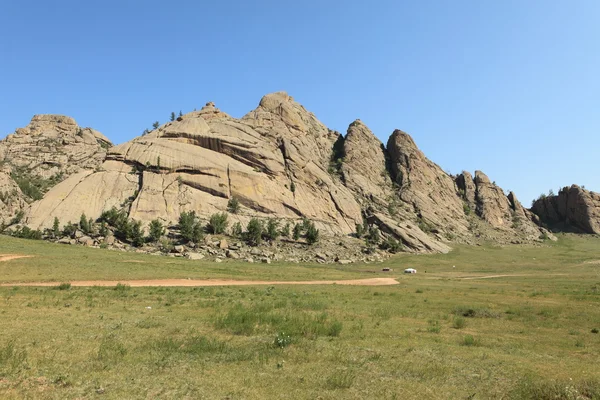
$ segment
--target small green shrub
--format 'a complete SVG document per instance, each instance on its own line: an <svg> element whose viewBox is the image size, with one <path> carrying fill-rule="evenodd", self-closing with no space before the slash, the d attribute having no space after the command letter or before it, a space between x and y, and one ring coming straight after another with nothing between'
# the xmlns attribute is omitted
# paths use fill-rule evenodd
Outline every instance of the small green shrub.
<svg viewBox="0 0 600 400"><path fill-rule="evenodd" d="M41 231L39 230L33 230L26 226L21 227L21 228L14 232L13 236L24 239L41 240L43 235Z"/></svg>
<svg viewBox="0 0 600 400"><path fill-rule="evenodd" d="M428 332L432 333L436 333L436 334L441 332L441 326L438 320L431 320L429 321Z"/></svg>
<svg viewBox="0 0 600 400"><path fill-rule="evenodd" d="M239 211L240 207L239 200L235 197L231 197L228 202L227 206L227 210L231 213L233 214L237 214Z"/></svg>
<svg viewBox="0 0 600 400"><path fill-rule="evenodd" d="M381 239L380 238L380 233L379 229L374 226L369 226L365 239L365 242L367 246L377 246L379 243Z"/></svg>
<svg viewBox="0 0 600 400"><path fill-rule="evenodd" d="M211 216L209 221L208 228L213 234L223 234L228 226L228 215L225 213L216 213Z"/></svg>
<svg viewBox="0 0 600 400"><path fill-rule="evenodd" d="M63 235L69 237L73 237L74 235L77 230L77 226L73 224L69 221L63 228Z"/></svg>
<svg viewBox="0 0 600 400"><path fill-rule="evenodd" d="M491 310L487 308L480 308L466 307L462 306L460 307L456 307L453 312L456 315L469 318L499 318L501 315L501 313Z"/></svg>
<svg viewBox="0 0 600 400"><path fill-rule="evenodd" d="M289 222L286 222L286 223L281 230L281 236L288 238L290 237L291 231L291 227Z"/></svg>
<svg viewBox="0 0 600 400"><path fill-rule="evenodd" d="M466 346L477 346L479 345L479 341L471 335L465 335L462 340L461 343L461 345Z"/></svg>
<svg viewBox="0 0 600 400"><path fill-rule="evenodd" d="M141 226L141 221L131 221L130 226L131 226L130 230L131 232L130 237L132 245L136 247L140 247L144 244L145 240Z"/></svg>
<svg viewBox="0 0 600 400"><path fill-rule="evenodd" d="M71 283L67 282L63 282L54 288L61 291L68 290L71 288Z"/></svg>
<svg viewBox="0 0 600 400"><path fill-rule="evenodd" d="M283 332L279 332L276 336L274 340L274 345L279 348L284 348L292 344L292 336L288 335Z"/></svg>
<svg viewBox="0 0 600 400"><path fill-rule="evenodd" d="M170 253L174 248L173 242L169 239L165 238L160 239L160 243L159 248L161 252L166 253Z"/></svg>
<svg viewBox="0 0 600 400"><path fill-rule="evenodd" d="M271 218L268 221L266 229L264 233L265 239L270 240L268 241L273 241L277 239L279 235L279 231L278 228L279 224L277 220Z"/></svg>
<svg viewBox="0 0 600 400"><path fill-rule="evenodd" d="M100 225L99 234L100 236L104 237L108 236L109 232L108 228L105 221L101 221Z"/></svg>
<svg viewBox="0 0 600 400"><path fill-rule="evenodd" d="M23 210L19 210L13 217L9 223L9 225L19 224L23 219L25 215L25 213Z"/></svg>
<svg viewBox="0 0 600 400"><path fill-rule="evenodd" d="M466 320L462 317L457 317L453 319L452 327L455 329L463 329L465 326L466 328Z"/></svg>
<svg viewBox="0 0 600 400"><path fill-rule="evenodd" d="M402 245L395 239L390 236L388 236L385 240L381 242L380 247L382 250L386 250L391 253L394 254L400 252L402 249Z"/></svg>
<svg viewBox="0 0 600 400"><path fill-rule="evenodd" d="M356 224L355 229L356 236L357 238L361 238L364 234L365 228L364 230L364 225L360 224Z"/></svg>
<svg viewBox="0 0 600 400"><path fill-rule="evenodd" d="M90 231L90 227L89 222L85 214L86 213L82 213L80 217L79 227L83 233L84 232L87 235Z"/></svg>
<svg viewBox="0 0 600 400"><path fill-rule="evenodd" d="M471 213L471 209L469 205L465 202L464 204L463 202L463 210L465 215L469 216Z"/></svg>
<svg viewBox="0 0 600 400"><path fill-rule="evenodd" d="M252 218L249 222L247 226L247 231L245 235L246 242L251 246L255 246L259 245L262 241L262 237L264 228L262 222L255 218Z"/></svg>
<svg viewBox="0 0 600 400"><path fill-rule="evenodd" d="M149 233L148 237L151 242L158 242L163 235L165 234L165 230L162 223L157 219L150 221L149 228Z"/></svg>
<svg viewBox="0 0 600 400"><path fill-rule="evenodd" d="M53 222L52 233L54 238L58 238L60 235L60 223L58 218L56 217L55 217Z"/></svg>
<svg viewBox="0 0 600 400"><path fill-rule="evenodd" d="M316 244L319 240L319 230L315 227L314 223L310 222L306 230L306 240L309 245Z"/></svg>
<svg viewBox="0 0 600 400"><path fill-rule="evenodd" d="M243 231L242 227L240 222L236 222L232 227L231 231L231 235L234 237L242 237Z"/></svg>
<svg viewBox="0 0 600 400"><path fill-rule="evenodd" d="M293 231L293 239L296 241L298 241L301 235L302 231L302 226L298 223L296 224L295 225Z"/></svg>

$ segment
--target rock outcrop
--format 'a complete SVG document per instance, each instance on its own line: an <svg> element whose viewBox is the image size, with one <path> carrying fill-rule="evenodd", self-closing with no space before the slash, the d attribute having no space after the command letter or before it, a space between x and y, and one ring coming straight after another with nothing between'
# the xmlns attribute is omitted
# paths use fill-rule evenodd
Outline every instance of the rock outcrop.
<svg viewBox="0 0 600 400"><path fill-rule="evenodd" d="M0 160L3 164L3 171L9 173L15 170L26 170L28 175L46 179L59 175L66 177L84 169L93 169L104 161L108 148L112 145L109 139L94 129L79 127L73 118L59 115L35 115L25 128L20 128L0 142Z"/></svg>
<svg viewBox="0 0 600 400"><path fill-rule="evenodd" d="M82 213L97 219L103 208L114 205L116 199L131 204L122 204L128 211L130 217L145 223L157 218L166 223L175 223L182 211L193 210L204 219L216 212L226 210L229 198L236 197L242 205L242 211L234 217L245 223L254 216L295 220L304 217L314 220L324 231L332 233L351 233L356 223L362 221L361 210L350 190L334 179L327 171L332 149L339 135L324 126L309 112L284 93L276 93L263 97L258 108L239 120L235 119L220 111L210 102L202 110L188 114L130 142L111 148L99 171L77 179L73 178L51 191L27 216L27 223L35 227L46 228L53 218L52 211L67 220L73 220ZM90 187L97 185L89 181L104 182L103 191L90 194ZM95 201L81 201L92 196Z"/></svg>
<svg viewBox="0 0 600 400"><path fill-rule="evenodd" d="M532 222L536 217L523 207L512 193L507 196L480 171L451 176L424 155L406 132L395 130L385 147L360 119L350 124L345 137L325 126L310 112L283 91L264 96L256 109L239 119L234 118L208 103L200 110L184 115L126 143L112 147L107 139L91 129L81 129L68 117L36 116L28 127L8 137L0 148L0 157L13 160L11 168L24 168L38 176L51 177L60 173L65 178L26 211L24 222L33 229L50 228L56 216L63 223L79 221L81 214L96 220L104 211L114 207L145 226L156 218L168 226L176 223L182 211L194 211L205 222L214 213L227 211L229 200L238 199L240 211L230 215L231 224L239 221L244 227L251 218L273 218L292 223L308 217L326 235L348 235L365 222L376 227L385 237L398 239L406 252L448 252L452 242L471 243L481 240L495 240L502 243L537 240L545 231ZM31 155L17 158L17 146L33 146L41 155L41 164L36 164ZM55 147L59 138L63 145Z"/></svg>
<svg viewBox="0 0 600 400"><path fill-rule="evenodd" d="M421 224L430 227L435 231L448 233L457 236L469 235L469 224L465 217L462 200L459 196L454 179L426 157L418 148L412 138L405 132L396 129L389 139L387 148L390 156L392 175L396 183L400 187L399 196L401 200L409 205Z"/></svg>
<svg viewBox="0 0 600 400"><path fill-rule="evenodd" d="M561 189L558 195L542 197L537 200L533 203L531 211L537 215L543 223L547 224L549 227L560 230L571 230L593 234L600 234L600 194L586 190L576 185L569 187L565 187Z"/></svg>
<svg viewBox="0 0 600 400"><path fill-rule="evenodd" d="M11 219L17 211L25 209L29 202L40 199L46 191L59 182L78 172L94 169L105 160L108 148L113 144L99 132L90 128L80 128L73 118L59 115L35 115L25 128L20 128L0 141L0 192L4 200L0 206L0 221Z"/></svg>
<svg viewBox="0 0 600 400"><path fill-rule="evenodd" d="M361 120L356 120L349 127L344 141L341 168L342 177L347 187L358 196L359 202L366 204L373 202L387 206L392 195L392 184L387 166L385 147Z"/></svg>

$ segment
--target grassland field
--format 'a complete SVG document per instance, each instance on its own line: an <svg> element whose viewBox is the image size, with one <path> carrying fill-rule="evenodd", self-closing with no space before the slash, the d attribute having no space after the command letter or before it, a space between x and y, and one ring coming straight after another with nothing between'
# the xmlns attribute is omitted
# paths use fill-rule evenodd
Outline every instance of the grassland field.
<svg viewBox="0 0 600 400"><path fill-rule="evenodd" d="M11 285L0 288L0 399L465 399L600 399L600 237L560 235L557 243L548 242L538 246L458 246L448 255L399 255L382 263L347 265L224 262L198 261L23 240L0 235L0 253L32 256L0 262L0 283ZM77 280L195 279L294 280L340 280L393 276L400 284L392 286L274 285L236 287L162 287L134 288L122 283L113 287L70 287L66 282ZM18 282L57 282L55 287L18 287ZM418 274L404 275L403 268L417 268Z"/></svg>

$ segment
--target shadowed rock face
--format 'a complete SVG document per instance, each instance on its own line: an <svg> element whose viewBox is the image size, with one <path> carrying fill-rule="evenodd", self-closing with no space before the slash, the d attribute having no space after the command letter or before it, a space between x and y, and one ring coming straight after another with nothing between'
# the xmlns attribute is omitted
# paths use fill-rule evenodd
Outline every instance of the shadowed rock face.
<svg viewBox="0 0 600 400"><path fill-rule="evenodd" d="M600 194L588 191L576 185L569 187L565 187L555 196L550 196L539 199L533 203L531 211L538 215L542 222L559 229L570 229L592 234L600 234Z"/></svg>
<svg viewBox="0 0 600 400"><path fill-rule="evenodd" d="M304 217L313 220L324 233L345 235L354 232L356 225L366 220L402 243L408 252L448 252L450 241L470 243L478 237L501 242L513 240L517 237L527 240L537 239L542 231L532 221L532 214L524 209L513 194L507 196L482 173L477 171L474 178L466 172L456 177L449 175L422 153L408 134L399 130L394 131L385 147L360 119L350 124L345 137L327 128L310 112L283 91L264 96L256 109L239 119L233 118L209 102L200 110L189 113L129 142L92 154L88 158L101 161L80 166L27 210L25 222L32 228L49 228L57 216L61 222L78 221L82 213L97 219L104 210L116 207L126 211L130 218L147 223L156 218L168 224L176 223L181 212L193 210L206 221L213 213L226 211L229 198L238 198L242 210L229 218L244 225L253 217L298 221ZM75 122L68 117L46 116L32 122L25 136L33 137L43 130L42 125L53 126L57 135L74 131L81 138ZM74 147L86 145L105 148L109 142L92 130L84 131L84 142L70 138L62 151L71 154Z"/></svg>

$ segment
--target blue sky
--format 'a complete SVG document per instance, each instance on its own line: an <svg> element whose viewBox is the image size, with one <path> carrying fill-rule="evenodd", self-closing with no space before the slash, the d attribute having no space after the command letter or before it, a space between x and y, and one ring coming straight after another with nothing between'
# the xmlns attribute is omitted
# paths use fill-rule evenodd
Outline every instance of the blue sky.
<svg viewBox="0 0 600 400"><path fill-rule="evenodd" d="M600 3L596 0L411 1L283 1L97 1L20 1L4 1L0 7L0 138L27 124L34 114L55 113L73 116L80 125L97 128L117 144L132 139L157 120L166 122L171 111L190 111L212 100L224 111L238 118L255 108L263 94L284 89L328 126L344 133L353 120L360 117L384 143L395 128L409 132L428 157L450 172L481 170L505 189L513 190L526 206L542 192L576 183L600 192Z"/></svg>

